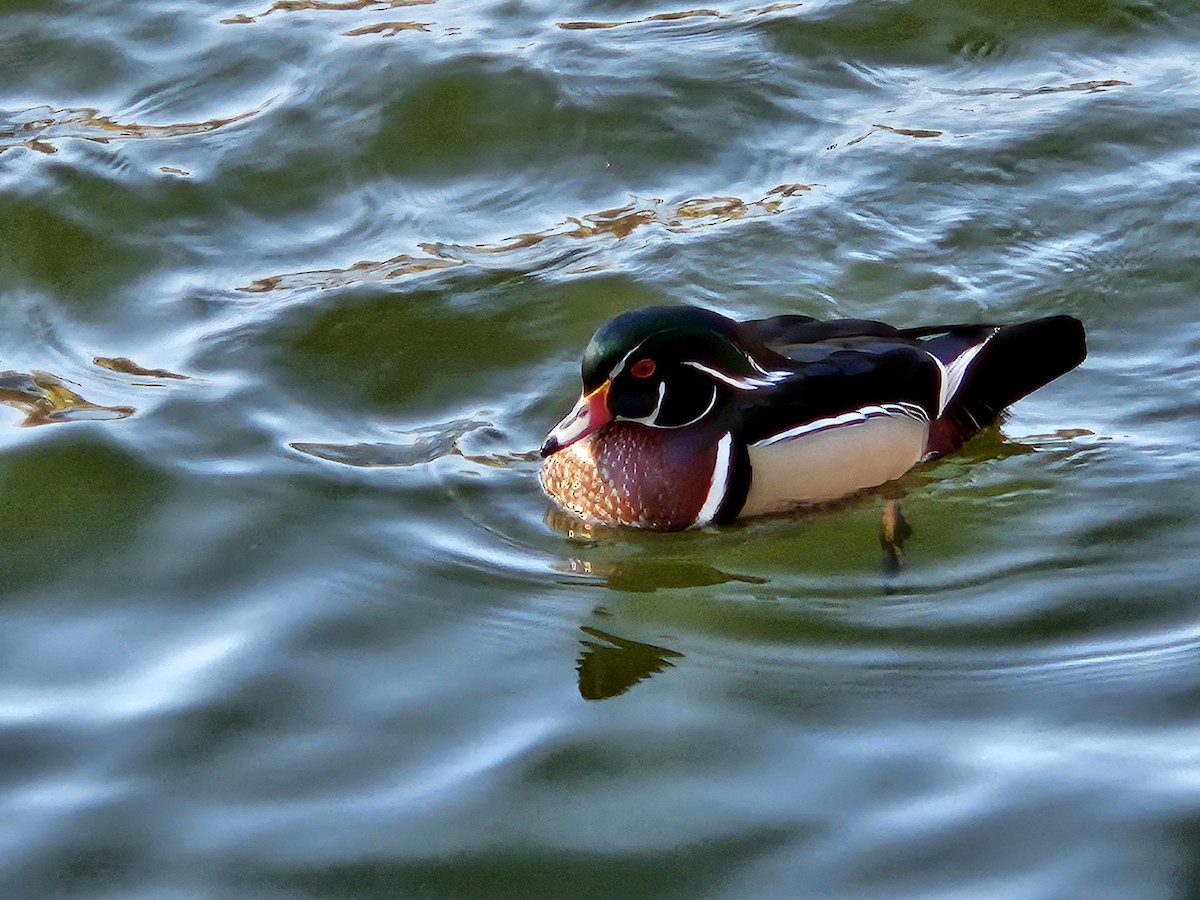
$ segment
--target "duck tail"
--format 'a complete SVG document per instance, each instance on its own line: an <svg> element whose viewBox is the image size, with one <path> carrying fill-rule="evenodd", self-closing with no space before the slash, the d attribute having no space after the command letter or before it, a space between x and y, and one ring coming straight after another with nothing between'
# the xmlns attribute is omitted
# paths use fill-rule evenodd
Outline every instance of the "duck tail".
<svg viewBox="0 0 1200 900"><path fill-rule="evenodd" d="M982 343L962 349L962 335L951 334L928 341L927 348L951 370L965 353L970 353L960 377L931 431L929 452L935 456L950 452L979 430L995 420L1006 407L1076 367L1087 357L1085 330L1079 319L1061 315L997 328Z"/></svg>

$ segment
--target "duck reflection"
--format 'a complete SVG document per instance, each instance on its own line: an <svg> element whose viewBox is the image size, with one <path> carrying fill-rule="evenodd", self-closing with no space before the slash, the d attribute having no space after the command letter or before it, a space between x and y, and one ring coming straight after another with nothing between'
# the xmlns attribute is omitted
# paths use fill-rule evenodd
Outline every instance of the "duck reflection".
<svg viewBox="0 0 1200 900"><path fill-rule="evenodd" d="M671 660L683 658L683 654L663 647L622 638L589 626L581 626L580 630L591 639L581 639L582 650L577 665L579 691L584 700L603 700L623 694L636 684L675 665Z"/></svg>
<svg viewBox="0 0 1200 900"><path fill-rule="evenodd" d="M567 566L572 573L592 576L601 587L628 593L651 593L661 589L672 589L701 587L736 582L747 584L766 584L768 579L726 572L706 564L687 560L658 560L647 558L635 558L623 561L619 564L607 565L580 559L571 559Z"/></svg>
<svg viewBox="0 0 1200 900"><path fill-rule="evenodd" d="M767 583L767 579L751 575L727 572L701 561L689 558L668 558L652 555L626 557L615 563L573 556L556 566L562 571L589 577L591 584L626 593L651 593L661 589L672 589L702 587L735 582L758 585ZM545 519L548 525L574 543L595 544L606 538L629 537L628 532L584 521L555 509L547 512Z"/></svg>
<svg viewBox="0 0 1200 900"><path fill-rule="evenodd" d="M570 559L564 568L574 574L592 576L598 585L619 591L643 593L663 589L699 587L735 582L747 584L765 584L768 580L757 576L731 573L694 560L635 557L611 564L576 558ZM894 495L884 498L880 522L881 563L885 591L893 589L892 580L904 571L904 544L914 531L901 512L900 493L897 488ZM620 533L620 529L584 521L554 508L547 512L545 519L548 525L568 539L576 543L593 544Z"/></svg>
<svg viewBox="0 0 1200 900"><path fill-rule="evenodd" d="M558 567L576 577L574 583L616 591L625 594L641 594L732 583L755 585L768 584L768 578L725 571L706 563L684 558L667 559L654 555L628 557L614 562L573 556ZM576 668L580 695L586 700L601 700L627 693L634 685L674 666L673 660L683 658L683 653L660 646L621 637L588 625L579 626L585 636ZM883 499L879 536L882 561L882 591L889 594L900 589L899 577L903 571L905 542L913 533L902 513L898 493ZM571 541L597 546L629 536L627 531L589 524L554 510L546 518Z"/></svg>

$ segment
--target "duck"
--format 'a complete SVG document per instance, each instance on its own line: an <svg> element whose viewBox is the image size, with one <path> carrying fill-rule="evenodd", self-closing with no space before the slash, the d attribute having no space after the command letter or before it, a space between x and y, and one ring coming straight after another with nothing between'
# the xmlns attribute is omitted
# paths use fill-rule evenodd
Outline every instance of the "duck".
<svg viewBox="0 0 1200 900"><path fill-rule="evenodd" d="M955 451L1018 400L1078 366L1088 355L1083 323L1063 314L1012 324L963 324L900 328L879 321L849 318L822 320L796 313L742 321L696 305L646 307L621 313L596 331L582 354L582 394L572 410L552 428L541 447L541 488L560 508L586 522L667 531L717 525L834 501L892 482L916 466Z"/></svg>

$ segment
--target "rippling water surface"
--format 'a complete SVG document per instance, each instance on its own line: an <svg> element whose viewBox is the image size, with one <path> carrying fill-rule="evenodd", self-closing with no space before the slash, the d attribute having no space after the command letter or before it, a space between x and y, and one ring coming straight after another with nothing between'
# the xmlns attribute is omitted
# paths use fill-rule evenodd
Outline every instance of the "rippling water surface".
<svg viewBox="0 0 1200 900"><path fill-rule="evenodd" d="M1200 94L1195 61L1200 14L1190 2L874 0L676 7L640 2L100 2L20 0L0 6L0 880L11 897L1188 897L1200 890L1199 306ZM537 489L534 448L576 393L579 351L597 324L624 309L662 302L697 302L744 318L788 312L875 317L905 325L1072 314L1086 320L1092 354L1082 368L1026 400L958 455L911 474L895 490L912 531L894 575L880 550L881 496L718 530L664 536L584 529L552 511Z"/></svg>

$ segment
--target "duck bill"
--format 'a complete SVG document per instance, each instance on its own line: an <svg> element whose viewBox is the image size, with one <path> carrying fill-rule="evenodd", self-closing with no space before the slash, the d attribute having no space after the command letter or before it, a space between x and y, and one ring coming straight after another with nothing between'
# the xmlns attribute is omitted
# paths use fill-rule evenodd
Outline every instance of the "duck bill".
<svg viewBox="0 0 1200 900"><path fill-rule="evenodd" d="M607 399L611 381L607 379L602 385L592 392L582 396L572 411L552 429L541 448L541 456L544 458L595 432L614 418L608 408Z"/></svg>

